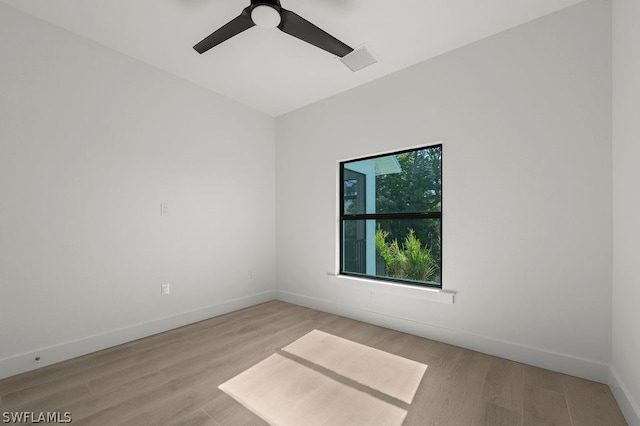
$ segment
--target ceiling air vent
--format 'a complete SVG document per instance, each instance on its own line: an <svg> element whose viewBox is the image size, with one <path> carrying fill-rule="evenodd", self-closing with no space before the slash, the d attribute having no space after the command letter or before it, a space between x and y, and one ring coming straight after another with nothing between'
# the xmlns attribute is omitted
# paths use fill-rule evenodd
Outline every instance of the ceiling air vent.
<svg viewBox="0 0 640 426"><path fill-rule="evenodd" d="M350 53L339 59L346 65L346 66L354 72L358 71L365 68L378 62L378 58L374 57L372 53L368 47L365 45L356 49Z"/></svg>

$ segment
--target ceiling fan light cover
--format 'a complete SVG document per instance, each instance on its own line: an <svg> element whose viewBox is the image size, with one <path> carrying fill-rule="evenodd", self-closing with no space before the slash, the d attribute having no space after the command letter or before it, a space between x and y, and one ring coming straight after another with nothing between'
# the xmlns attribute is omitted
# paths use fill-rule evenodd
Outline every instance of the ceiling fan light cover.
<svg viewBox="0 0 640 426"><path fill-rule="evenodd" d="M257 26L270 29L275 28L281 23L281 16L279 12L274 8L270 6L266 5L259 5L252 9L251 15L251 19Z"/></svg>

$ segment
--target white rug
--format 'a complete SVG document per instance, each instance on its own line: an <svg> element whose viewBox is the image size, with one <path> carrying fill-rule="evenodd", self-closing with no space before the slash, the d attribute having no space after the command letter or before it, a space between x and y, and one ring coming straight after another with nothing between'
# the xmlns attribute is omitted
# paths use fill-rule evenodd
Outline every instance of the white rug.
<svg viewBox="0 0 640 426"><path fill-rule="evenodd" d="M275 354L219 386L225 392L273 426L353 425L377 425L400 426L407 415L407 411L343 384L283 356Z"/></svg>
<svg viewBox="0 0 640 426"><path fill-rule="evenodd" d="M314 330L287 346L283 350L334 372L406 403L411 403L428 365L392 354L317 330Z"/></svg>

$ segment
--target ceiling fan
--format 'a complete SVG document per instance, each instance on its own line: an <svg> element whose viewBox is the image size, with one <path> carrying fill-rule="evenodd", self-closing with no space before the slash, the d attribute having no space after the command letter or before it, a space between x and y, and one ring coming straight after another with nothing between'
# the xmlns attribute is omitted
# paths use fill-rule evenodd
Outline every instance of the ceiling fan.
<svg viewBox="0 0 640 426"><path fill-rule="evenodd" d="M283 8L278 0L250 0L250 5L243 10L241 14L217 30L194 46L195 50L201 54L240 33L256 25L266 28L277 28L285 33L318 47L342 58L355 50L344 43L295 13Z"/></svg>

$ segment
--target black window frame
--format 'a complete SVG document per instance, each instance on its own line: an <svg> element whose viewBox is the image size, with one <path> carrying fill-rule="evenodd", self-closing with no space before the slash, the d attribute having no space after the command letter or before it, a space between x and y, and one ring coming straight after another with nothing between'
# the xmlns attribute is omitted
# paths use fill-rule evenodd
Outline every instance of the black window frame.
<svg viewBox="0 0 640 426"><path fill-rule="evenodd" d="M415 148L417 147L392 152L356 158L339 162L339 169L340 194L339 209L339 275L361 278L384 282L400 283L420 287L425 287L439 289L443 289L443 271L442 267L443 253L443 221L442 219L444 186L442 177L443 175L443 143L438 143ZM371 275L350 272L344 270L344 221L367 220L406 220L408 219L435 219L439 221L440 243L440 282L425 282L388 277ZM344 188L344 178L345 164L406 153L436 148L440 148L440 181L441 185L440 202L440 212L409 213L405 212L399 213L375 213L345 214L345 210L344 203L345 199Z"/></svg>

